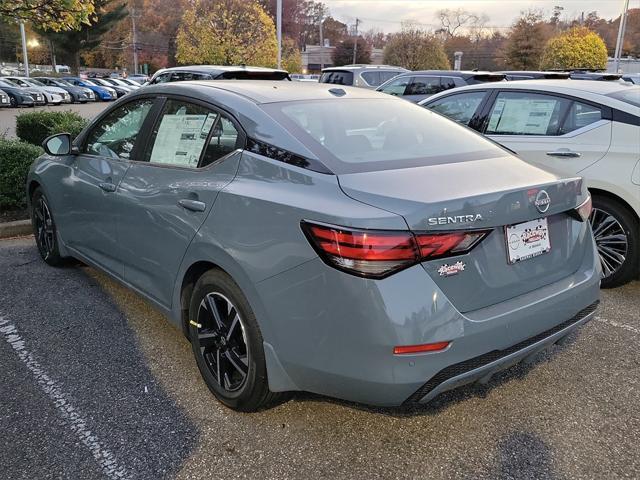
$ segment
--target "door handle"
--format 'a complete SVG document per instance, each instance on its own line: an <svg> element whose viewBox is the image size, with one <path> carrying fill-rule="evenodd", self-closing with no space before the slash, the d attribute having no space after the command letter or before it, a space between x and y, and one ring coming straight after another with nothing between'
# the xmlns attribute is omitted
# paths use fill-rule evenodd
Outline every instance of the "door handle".
<svg viewBox="0 0 640 480"><path fill-rule="evenodd" d="M116 185L110 182L103 182L99 183L99 186L103 191L111 193L111 192L115 192L116 188Z"/></svg>
<svg viewBox="0 0 640 480"><path fill-rule="evenodd" d="M188 210L196 212L204 212L206 208L206 204L200 201L187 199L182 199L177 202L180 206Z"/></svg>
<svg viewBox="0 0 640 480"><path fill-rule="evenodd" d="M559 150L548 152L547 151L546 155L549 156L564 158L577 158L581 157L581 153L572 151L568 149L559 149Z"/></svg>

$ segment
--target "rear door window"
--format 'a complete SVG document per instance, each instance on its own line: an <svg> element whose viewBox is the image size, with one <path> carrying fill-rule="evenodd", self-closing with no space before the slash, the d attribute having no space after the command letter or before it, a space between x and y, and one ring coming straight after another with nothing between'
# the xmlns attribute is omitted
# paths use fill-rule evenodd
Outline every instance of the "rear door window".
<svg viewBox="0 0 640 480"><path fill-rule="evenodd" d="M363 72L361 75L368 85L373 86L378 86L382 84L383 82L381 79L380 72L378 71L369 71L367 72Z"/></svg>
<svg viewBox="0 0 640 480"><path fill-rule="evenodd" d="M162 112L151 134L150 145L145 159L151 163L192 168L208 165L236 150L239 139L238 132L231 120L217 112L202 106L171 99L166 102Z"/></svg>
<svg viewBox="0 0 640 480"><path fill-rule="evenodd" d="M330 71L322 73L319 83L323 83L345 85L353 85L353 73L348 71Z"/></svg>
<svg viewBox="0 0 640 480"><path fill-rule="evenodd" d="M412 78L411 82L408 86L403 95L431 95L442 91L440 77L434 76L417 76Z"/></svg>
<svg viewBox="0 0 640 480"><path fill-rule="evenodd" d="M485 133L489 135L535 135L548 136L559 135L561 123L570 104L570 100L550 95L527 92L500 92L496 99L489 117L487 128Z"/></svg>
<svg viewBox="0 0 640 480"><path fill-rule="evenodd" d="M428 108L448 117L462 124L468 125L486 95L486 91L476 91L472 92L450 95L428 104Z"/></svg>

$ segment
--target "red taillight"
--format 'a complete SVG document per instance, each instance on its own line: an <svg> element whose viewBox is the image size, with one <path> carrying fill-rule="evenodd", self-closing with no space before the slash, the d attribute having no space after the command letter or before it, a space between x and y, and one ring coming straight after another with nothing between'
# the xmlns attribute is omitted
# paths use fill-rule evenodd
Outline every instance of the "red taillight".
<svg viewBox="0 0 640 480"><path fill-rule="evenodd" d="M325 262L334 267L362 276L374 278L382 278L396 271L424 260L467 252L477 244L489 232L454 232L423 234L414 234L410 232L397 231L357 230L340 227L302 222L302 227L310 241Z"/></svg>
<svg viewBox="0 0 640 480"><path fill-rule="evenodd" d="M449 346L450 342L445 341L439 342L419 345L401 346L397 346L393 348L393 353L397 355L408 354L412 354L430 352L437 352L445 350Z"/></svg>
<svg viewBox="0 0 640 480"><path fill-rule="evenodd" d="M592 210L592 200L590 194L587 199L580 205L574 209L582 221L588 220L591 214Z"/></svg>

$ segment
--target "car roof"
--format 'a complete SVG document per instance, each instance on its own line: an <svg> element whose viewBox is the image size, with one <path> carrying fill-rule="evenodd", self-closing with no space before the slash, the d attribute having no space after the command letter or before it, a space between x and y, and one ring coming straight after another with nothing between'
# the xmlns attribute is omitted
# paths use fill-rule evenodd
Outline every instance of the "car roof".
<svg viewBox="0 0 640 480"><path fill-rule="evenodd" d="M380 98L380 94L372 90L331 84L323 84L315 82L290 82L255 80L204 80L200 81L176 82L182 84L188 84L223 90L246 98L258 104L291 101L314 100L345 98L357 98L361 99Z"/></svg>
<svg viewBox="0 0 640 480"><path fill-rule="evenodd" d="M250 66L233 66L211 65L193 65L191 66L186 66L172 67L159 70L156 74L161 73L177 71L194 71L210 73L234 72L237 71L260 72L277 72L288 73L286 70L262 67Z"/></svg>
<svg viewBox="0 0 640 480"><path fill-rule="evenodd" d="M596 82L588 80L558 79L543 79L539 80L520 80L516 82L506 82L483 84L474 85L461 87L455 90L470 89L485 89L489 88L512 89L520 89L545 90L552 91L555 89L567 89L584 92L606 95L620 90L626 87L624 83L614 82Z"/></svg>
<svg viewBox="0 0 640 480"><path fill-rule="evenodd" d="M540 91L546 93L556 93L576 96L613 106L622 110L631 112L637 116L638 107L615 99L609 96L610 94L634 88L640 92L640 87L622 81L600 82L588 80L558 79L540 79L538 80L521 80L509 82L488 83L464 86L438 93L418 103L423 105L442 97L452 94L468 91L493 89L510 90L523 90Z"/></svg>
<svg viewBox="0 0 640 480"><path fill-rule="evenodd" d="M359 64L349 64L349 65L329 67L322 69L322 72L329 71L340 71L344 70L351 71L367 69L376 70L395 70L404 72L408 72L410 71L402 67L389 65L381 65Z"/></svg>

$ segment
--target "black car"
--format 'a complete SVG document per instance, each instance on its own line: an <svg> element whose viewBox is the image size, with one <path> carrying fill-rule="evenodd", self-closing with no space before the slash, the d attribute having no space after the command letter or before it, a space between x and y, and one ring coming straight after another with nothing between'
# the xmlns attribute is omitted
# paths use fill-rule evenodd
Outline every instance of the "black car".
<svg viewBox="0 0 640 480"><path fill-rule="evenodd" d="M0 87L9 97L9 103L11 107L33 107L36 103L41 104L46 101L43 94L20 87L3 79L0 78Z"/></svg>
<svg viewBox="0 0 640 480"><path fill-rule="evenodd" d="M570 72L544 71L502 71L501 73L505 75L506 80L511 81L520 80L543 79L566 79L570 78Z"/></svg>
<svg viewBox="0 0 640 480"><path fill-rule="evenodd" d="M431 70L426 70L424 71L416 71L404 73L397 76L379 86L376 90L396 96L400 96L407 100L414 102L418 102L430 96L445 90L467 85L471 85L481 83L503 81L506 76L502 73L479 71Z"/></svg>
<svg viewBox="0 0 640 480"><path fill-rule="evenodd" d="M194 80L228 79L249 80L291 80L287 71L269 68L246 66L230 66L201 65L197 66L192 66L174 67L160 70L156 72L147 84L156 84L170 82Z"/></svg>
<svg viewBox="0 0 640 480"><path fill-rule="evenodd" d="M35 79L48 86L57 87L61 88L70 94L73 103L86 103L90 101L95 101L95 96L91 90L83 87L75 86L63 79L44 77L35 77Z"/></svg>

